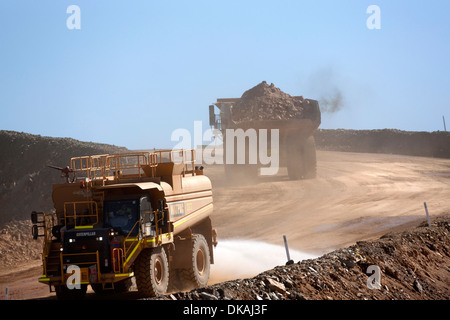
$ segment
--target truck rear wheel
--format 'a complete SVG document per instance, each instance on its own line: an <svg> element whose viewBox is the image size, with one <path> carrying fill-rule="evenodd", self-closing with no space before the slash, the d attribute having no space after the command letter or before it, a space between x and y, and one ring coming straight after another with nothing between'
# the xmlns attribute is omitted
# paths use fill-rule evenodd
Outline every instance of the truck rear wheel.
<svg viewBox="0 0 450 320"><path fill-rule="evenodd" d="M203 235L198 234L193 237L192 257L191 261L191 265L189 268L181 270L181 274L184 281L191 285L195 287L203 287L207 285L209 279L210 273L210 255L208 243Z"/></svg>
<svg viewBox="0 0 450 320"><path fill-rule="evenodd" d="M164 295L167 291L169 280L169 269L167 256L164 249L161 247L143 250L137 260L135 266L136 282L139 293L145 296L150 296L152 297Z"/></svg>
<svg viewBox="0 0 450 320"><path fill-rule="evenodd" d="M290 180L308 179L312 179L316 177L316 168L317 164L316 157L316 151L314 138L312 136L303 141L301 145L296 144L295 142L291 142L290 145L292 149L292 153L289 157L287 165L288 173Z"/></svg>
<svg viewBox="0 0 450 320"><path fill-rule="evenodd" d="M303 177L303 179L312 179L316 178L317 165L315 141L313 136L310 136L305 142L302 149Z"/></svg>

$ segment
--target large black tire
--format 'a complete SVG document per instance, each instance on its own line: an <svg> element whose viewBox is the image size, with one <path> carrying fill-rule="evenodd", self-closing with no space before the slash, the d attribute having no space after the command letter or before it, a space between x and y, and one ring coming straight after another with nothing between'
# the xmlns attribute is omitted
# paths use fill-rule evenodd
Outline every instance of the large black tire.
<svg viewBox="0 0 450 320"><path fill-rule="evenodd" d="M172 269L171 267L170 271L169 284L167 291L168 293L173 292L177 292L189 290L193 288L190 282L186 283L184 280L183 273L183 269Z"/></svg>
<svg viewBox="0 0 450 320"><path fill-rule="evenodd" d="M191 265L185 269L181 269L180 275L186 283L188 285L198 288L206 286L209 280L210 272L210 255L208 243L203 235L198 234L193 236L193 240Z"/></svg>
<svg viewBox="0 0 450 320"><path fill-rule="evenodd" d="M136 283L139 293L144 296L154 297L166 294L169 281L169 270L168 259L164 249L161 247L143 250L139 256L135 264L135 269Z"/></svg>
<svg viewBox="0 0 450 320"><path fill-rule="evenodd" d="M316 177L316 166L317 168L316 151L314 138L315 137L311 136L300 144L291 141L292 153L291 151L287 162L287 166L289 178L292 180L307 179L312 179Z"/></svg>
<svg viewBox="0 0 450 320"><path fill-rule="evenodd" d="M312 179L316 178L317 172L317 165L316 150L315 141L313 136L310 136L305 142L302 149L303 167L303 179Z"/></svg>

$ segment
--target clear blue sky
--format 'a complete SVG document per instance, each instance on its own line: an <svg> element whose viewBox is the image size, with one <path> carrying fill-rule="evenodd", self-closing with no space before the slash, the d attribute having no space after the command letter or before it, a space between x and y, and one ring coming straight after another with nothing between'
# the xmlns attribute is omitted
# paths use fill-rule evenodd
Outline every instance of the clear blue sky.
<svg viewBox="0 0 450 320"><path fill-rule="evenodd" d="M264 80L275 85L290 94L314 98L331 90L339 89L344 99L343 109L336 113L323 115L321 128L372 129L392 128L415 131L430 131L443 130L442 115L450 126L450 1L323 0L319 1L150 1L53 0L43 1L0 0L0 129L20 131L55 137L70 137L81 140L108 143L135 149L172 146L171 135L175 129L184 128L193 131L194 120L202 120L204 129L208 129L208 105L222 97L240 97L244 91ZM381 8L381 30L370 30L366 27L367 7L373 4ZM66 25L68 6L73 4L80 6L81 30L69 30Z"/></svg>

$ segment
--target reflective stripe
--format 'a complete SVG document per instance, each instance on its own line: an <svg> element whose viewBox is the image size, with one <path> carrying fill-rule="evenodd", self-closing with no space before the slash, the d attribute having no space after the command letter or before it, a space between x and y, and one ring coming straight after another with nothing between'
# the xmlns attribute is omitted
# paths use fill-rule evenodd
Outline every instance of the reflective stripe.
<svg viewBox="0 0 450 320"><path fill-rule="evenodd" d="M136 242L140 240L137 238L128 238L130 239L126 239L125 242ZM163 234L161 235L164 236L167 238L171 238L173 235L173 233L172 232ZM150 239L145 239L146 242L154 242L156 238L157 237L154 237Z"/></svg>
<svg viewBox="0 0 450 320"><path fill-rule="evenodd" d="M115 274L115 277L130 277L134 276L134 272L130 272L132 273L125 273L119 274Z"/></svg>
<svg viewBox="0 0 450 320"><path fill-rule="evenodd" d="M195 213L193 214L188 215L184 218L180 220L184 220L174 224L174 227L176 227L188 221L192 218L193 218L202 213L208 210L213 209L209 207L213 205L210 204L205 207L206 208L201 209Z"/></svg>
<svg viewBox="0 0 450 320"><path fill-rule="evenodd" d="M173 233L165 233L167 234L163 234L162 236L170 239L173 235ZM155 242L156 240L156 236L155 238L147 239L146 238L146 242Z"/></svg>
<svg viewBox="0 0 450 320"><path fill-rule="evenodd" d="M128 262L133 256L136 250L140 247L139 244L140 243L138 243L128 257L125 261L125 263L129 263Z"/></svg>

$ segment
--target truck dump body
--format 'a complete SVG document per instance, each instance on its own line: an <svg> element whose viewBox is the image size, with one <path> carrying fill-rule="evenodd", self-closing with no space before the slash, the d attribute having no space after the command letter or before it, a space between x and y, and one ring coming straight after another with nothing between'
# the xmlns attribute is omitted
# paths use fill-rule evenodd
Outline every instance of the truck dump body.
<svg viewBox="0 0 450 320"><path fill-rule="evenodd" d="M209 276L209 264L214 262L213 247L217 244L215 234L209 217L213 211L211 182L194 164L194 150L160 150L159 151L112 155L102 155L71 158L71 168L76 176L75 180L53 185L54 215L34 214L36 237L43 236L43 276L38 280L54 288L61 297L73 292L66 289L66 282L69 277L68 267L77 265L81 273L81 285L91 285L95 292L120 288L131 277L136 275L138 287L146 295L159 295L165 293L169 285L169 266L175 275L179 269L188 274L198 272L190 259L194 244L200 242L199 250L205 258L199 266L207 269L194 285L205 285ZM160 267L148 266L149 260L155 262ZM174 285L177 277L173 277L170 284Z"/></svg>
<svg viewBox="0 0 450 320"><path fill-rule="evenodd" d="M303 98L302 96L292 96L284 92L272 84L269 85L264 81L248 90L238 99L232 99L233 107L231 111L232 121L237 124L248 121L275 120L306 119L313 120L317 115L317 101ZM219 103L223 102L227 99L217 99Z"/></svg>

